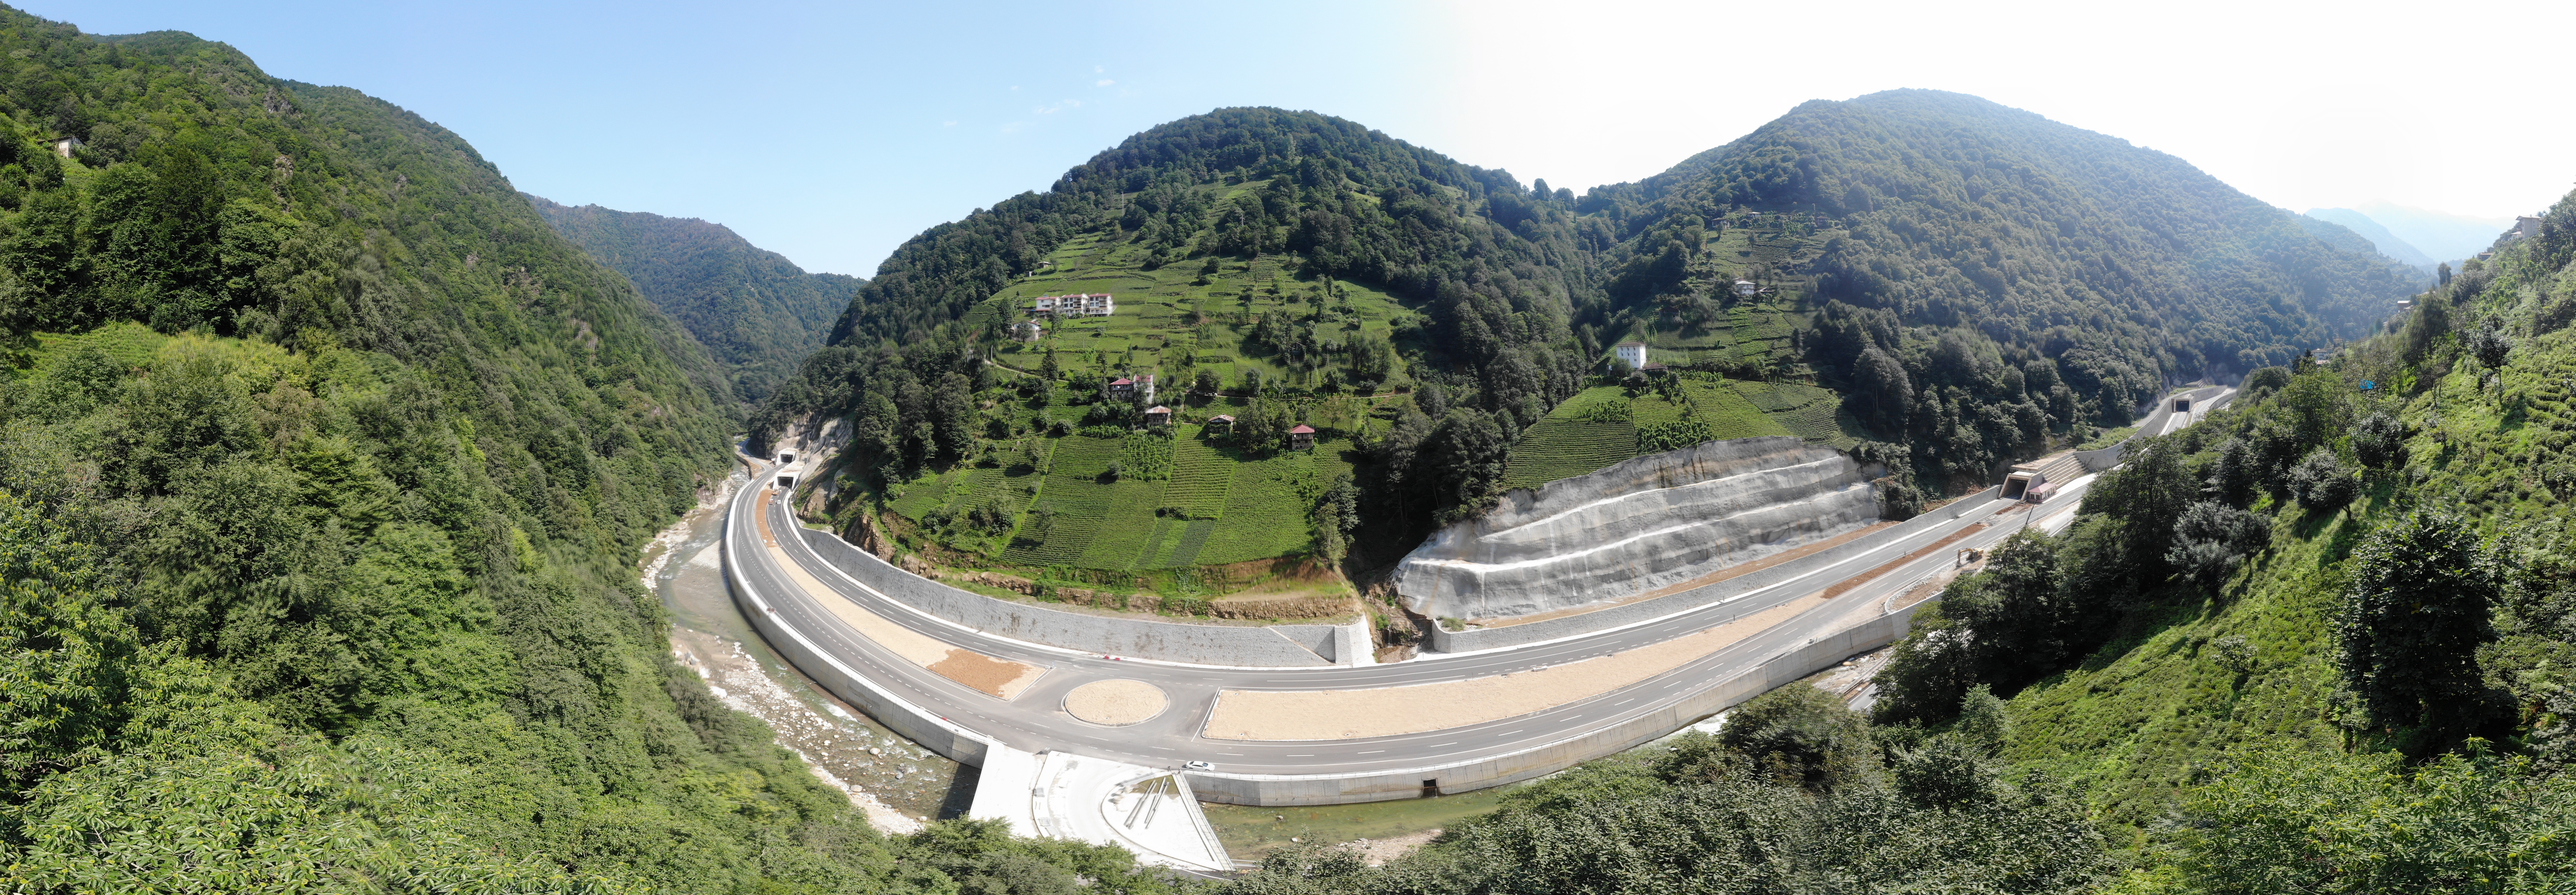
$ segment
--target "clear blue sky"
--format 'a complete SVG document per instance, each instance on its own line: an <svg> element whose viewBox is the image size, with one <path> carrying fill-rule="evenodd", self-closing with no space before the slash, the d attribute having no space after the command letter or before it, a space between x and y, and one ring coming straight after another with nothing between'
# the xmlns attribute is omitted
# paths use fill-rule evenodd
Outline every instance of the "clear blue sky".
<svg viewBox="0 0 2576 895"><path fill-rule="evenodd" d="M1591 1L1023 4L614 3L18 0L22 9L106 35L172 28L235 45L274 76L361 89L462 133L524 190L562 202L713 219L813 270L868 275L903 238L1023 190L1042 190L1067 168L1153 124L1227 105L1274 105L1337 114L1473 163L1575 189L1643 177L1742 134L1801 102L1910 86L1965 91L2176 154L2263 200L2297 210L2377 201L2487 217L2532 213L2576 183L2576 117L2559 113L2552 38L2576 30L2570 4L2287 6L2225 1L2095 9L2056 2L1945 4L1851 0L1839 5Z"/></svg>

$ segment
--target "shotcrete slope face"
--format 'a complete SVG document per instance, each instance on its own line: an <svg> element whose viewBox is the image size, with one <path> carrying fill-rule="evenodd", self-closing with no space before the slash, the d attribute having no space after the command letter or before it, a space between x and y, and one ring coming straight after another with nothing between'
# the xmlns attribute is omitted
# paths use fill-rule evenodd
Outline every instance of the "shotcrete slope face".
<svg viewBox="0 0 2576 895"><path fill-rule="evenodd" d="M1865 469L1832 447L1806 444L1793 436L1717 441L1624 462L1594 473L1550 483L1538 491L1514 490L1488 516L1445 528L1404 559L1397 570L1397 591L1413 611L1427 616L1485 620L1561 610L1633 596L1869 525L1880 513Z"/></svg>

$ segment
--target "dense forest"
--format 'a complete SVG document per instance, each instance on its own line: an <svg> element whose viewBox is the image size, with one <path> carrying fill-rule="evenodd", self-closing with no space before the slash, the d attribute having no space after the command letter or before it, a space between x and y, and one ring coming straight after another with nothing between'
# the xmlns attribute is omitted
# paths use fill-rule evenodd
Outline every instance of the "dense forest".
<svg viewBox="0 0 2576 895"><path fill-rule="evenodd" d="M703 220L606 209L596 205L568 206L528 195L548 223L603 264L627 276L641 295L683 326L728 372L732 392L745 402L762 401L817 348L864 281L847 275L808 273L783 256L754 246L725 226Z"/></svg>
<svg viewBox="0 0 2576 895"><path fill-rule="evenodd" d="M728 710L668 655L662 609L635 572L641 545L729 473L722 373L682 330L550 228L497 171L456 135L359 92L272 79L232 48L172 32L109 38L0 9L0 304L9 372L0 382L0 888L13 892L879 892L1109 882L1114 890L1159 891L1122 853L1017 839L969 825L911 839L885 838L754 721ZM66 158L49 141L82 138Z"/></svg>

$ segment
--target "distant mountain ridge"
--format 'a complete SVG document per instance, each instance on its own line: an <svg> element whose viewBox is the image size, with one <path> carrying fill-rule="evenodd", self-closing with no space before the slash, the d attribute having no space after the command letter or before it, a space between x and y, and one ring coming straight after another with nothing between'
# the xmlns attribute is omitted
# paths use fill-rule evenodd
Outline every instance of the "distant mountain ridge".
<svg viewBox="0 0 2576 895"><path fill-rule="evenodd" d="M699 219L614 210L595 205L569 206L523 193L552 227L603 264L626 275L649 301L683 325L729 371L734 391L747 403L763 399L808 355L823 345L824 336L866 280L849 275L807 272L782 255L755 246L724 225Z"/></svg>
<svg viewBox="0 0 2576 895"><path fill-rule="evenodd" d="M2514 225L2511 218L2486 218L2458 215L2400 206L2385 202L2358 205L2354 210L2368 217L2438 262L2445 261L2456 263L2492 247L2501 233Z"/></svg>
<svg viewBox="0 0 2576 895"><path fill-rule="evenodd" d="M2370 241L2379 253L2411 266L2430 269L2438 262L2415 246L2390 232L2376 220L2356 210L2341 208L2312 208L2305 213L2307 217L2341 226Z"/></svg>

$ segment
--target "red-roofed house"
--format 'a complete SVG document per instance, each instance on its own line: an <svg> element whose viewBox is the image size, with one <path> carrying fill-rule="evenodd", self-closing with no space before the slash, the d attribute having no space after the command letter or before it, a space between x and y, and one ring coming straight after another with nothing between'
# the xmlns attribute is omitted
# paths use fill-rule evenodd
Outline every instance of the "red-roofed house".
<svg viewBox="0 0 2576 895"><path fill-rule="evenodd" d="M1153 400L1155 393L1155 376L1149 374L1138 377L1120 377L1112 380L1107 386L1108 393L1111 397L1122 400L1140 399L1146 401Z"/></svg>
<svg viewBox="0 0 2576 895"><path fill-rule="evenodd" d="M1291 450L1309 450L1313 448L1316 430L1307 425L1301 424L1289 430L1289 446Z"/></svg>

